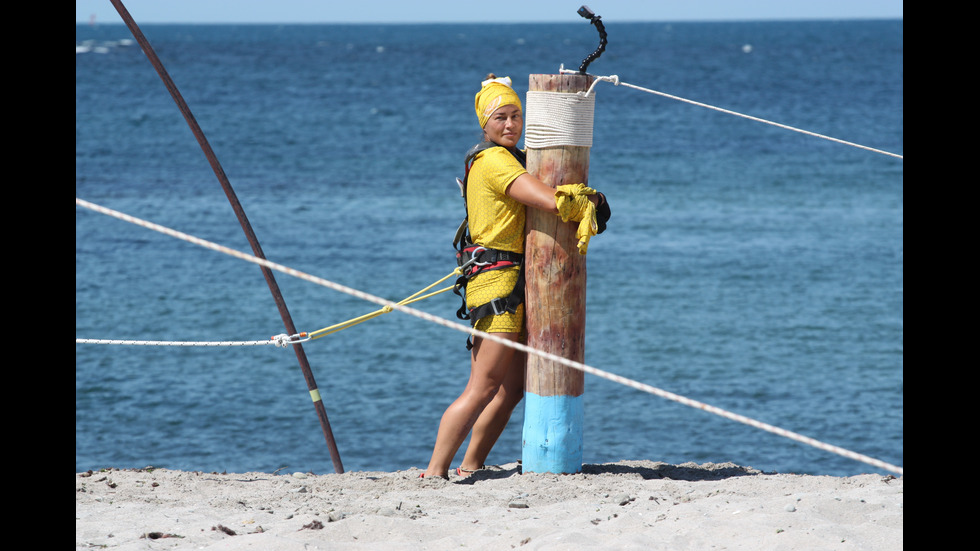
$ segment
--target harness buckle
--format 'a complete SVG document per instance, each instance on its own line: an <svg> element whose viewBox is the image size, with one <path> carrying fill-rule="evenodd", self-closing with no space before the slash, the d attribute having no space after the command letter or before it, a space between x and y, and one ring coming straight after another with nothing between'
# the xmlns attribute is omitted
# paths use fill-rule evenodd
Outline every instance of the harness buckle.
<svg viewBox="0 0 980 551"><path fill-rule="evenodd" d="M461 257L458 263L461 271L465 274L471 266L483 267L492 265L494 262L482 262L478 260L478 256L483 252L488 250L482 246L476 246L473 250L465 252L469 257L468 261L463 262ZM462 257L462 253L458 253L457 256Z"/></svg>
<svg viewBox="0 0 980 551"><path fill-rule="evenodd" d="M474 265L479 266L487 266L493 264L493 262L481 262L476 259L482 252L486 252L488 250L482 246L477 246L471 253L471 261Z"/></svg>

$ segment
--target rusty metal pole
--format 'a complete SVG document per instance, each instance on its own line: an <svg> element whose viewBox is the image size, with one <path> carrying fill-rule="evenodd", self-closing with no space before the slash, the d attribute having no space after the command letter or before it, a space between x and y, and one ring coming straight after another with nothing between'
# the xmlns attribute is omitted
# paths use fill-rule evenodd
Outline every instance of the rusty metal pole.
<svg viewBox="0 0 980 551"><path fill-rule="evenodd" d="M120 0L110 0L120 15L160 76L193 132L218 179L245 233L254 254L257 258L265 259L264 254L241 205L230 183L206 138L176 86L138 26ZM322 400L305 352L300 344L292 345L300 365L316 410L336 473L344 473L343 467ZM262 265L261 269L278 308L288 334L293 335L297 332L272 271Z"/></svg>
<svg viewBox="0 0 980 551"><path fill-rule="evenodd" d="M586 284L586 257L578 253L575 223L566 223L553 214L529 208L527 212L525 257L527 345L569 359L584 363ZM524 472L547 472L568 474L580 472L582 467L584 414L583 410L584 372L529 354L527 361L522 466ZM565 184L588 183L589 147L567 145L535 149L527 145L527 171L552 187ZM529 77L529 94L540 91L572 94L588 90L593 78L586 75L536 75ZM533 114L529 105L527 117L530 128Z"/></svg>

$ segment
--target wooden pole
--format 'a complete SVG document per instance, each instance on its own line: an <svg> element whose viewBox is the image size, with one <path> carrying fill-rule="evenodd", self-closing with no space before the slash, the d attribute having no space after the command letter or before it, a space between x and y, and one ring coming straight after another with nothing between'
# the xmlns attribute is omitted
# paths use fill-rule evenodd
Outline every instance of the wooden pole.
<svg viewBox="0 0 980 551"><path fill-rule="evenodd" d="M527 345L568 359L584 362L584 353L586 287L586 257L578 252L574 223L565 223L556 215L529 208L527 212L525 257ZM584 373L530 354L527 361L522 466L524 472L576 473L581 471L582 461L584 415L583 411ZM527 171L552 187L565 184L588 183L589 147L575 146L558 146L527 150ZM592 77L578 74L546 75L530 75L529 91L573 93L588 90Z"/></svg>

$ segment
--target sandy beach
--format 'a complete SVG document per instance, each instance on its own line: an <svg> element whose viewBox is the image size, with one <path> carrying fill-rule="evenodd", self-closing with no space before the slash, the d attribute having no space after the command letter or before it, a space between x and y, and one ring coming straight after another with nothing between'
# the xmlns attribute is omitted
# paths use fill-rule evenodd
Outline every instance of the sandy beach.
<svg viewBox="0 0 980 551"><path fill-rule="evenodd" d="M576 550L580 549L653 550L901 550L903 546L903 477L876 474L842 477L772 474L732 464L669 464L647 461L583 465L583 473L572 475L521 473L517 462L482 470L467 478L419 479L417 469L394 472L349 472L344 474L187 472L153 468L76 473L76 549L142 550L151 549L262 550L434 550L469 549Z"/></svg>

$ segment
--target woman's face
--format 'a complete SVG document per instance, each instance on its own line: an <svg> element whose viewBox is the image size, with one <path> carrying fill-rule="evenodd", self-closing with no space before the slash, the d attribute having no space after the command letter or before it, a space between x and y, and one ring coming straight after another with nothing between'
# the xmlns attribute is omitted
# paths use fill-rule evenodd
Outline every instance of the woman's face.
<svg viewBox="0 0 980 551"><path fill-rule="evenodd" d="M507 147L516 147L523 130L523 120L521 109L515 105L506 105L497 109L491 116L484 127L485 136L490 140L500 145Z"/></svg>

